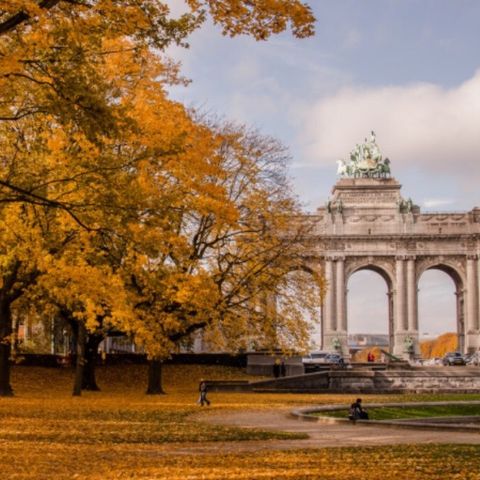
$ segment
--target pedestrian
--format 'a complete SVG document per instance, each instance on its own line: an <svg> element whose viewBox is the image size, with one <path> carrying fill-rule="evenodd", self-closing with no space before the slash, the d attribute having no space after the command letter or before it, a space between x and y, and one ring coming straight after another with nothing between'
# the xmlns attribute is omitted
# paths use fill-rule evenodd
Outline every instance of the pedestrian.
<svg viewBox="0 0 480 480"><path fill-rule="evenodd" d="M357 398L355 402L351 404L349 414L349 419L353 421L360 420L368 420L369 418L368 413L362 406L362 402L361 398Z"/></svg>
<svg viewBox="0 0 480 480"><path fill-rule="evenodd" d="M285 360L282 359L280 366L280 375L281 377L285 377L286 375L286 367Z"/></svg>
<svg viewBox="0 0 480 480"><path fill-rule="evenodd" d="M273 374L275 378L278 378L280 376L281 372L281 364L280 359L276 358L274 362L273 369Z"/></svg>
<svg viewBox="0 0 480 480"><path fill-rule="evenodd" d="M199 395L200 393L199 399L197 403L201 406L204 406L205 402L208 407L210 405L210 401L207 398L208 387L207 384L204 379L201 379L199 386Z"/></svg>

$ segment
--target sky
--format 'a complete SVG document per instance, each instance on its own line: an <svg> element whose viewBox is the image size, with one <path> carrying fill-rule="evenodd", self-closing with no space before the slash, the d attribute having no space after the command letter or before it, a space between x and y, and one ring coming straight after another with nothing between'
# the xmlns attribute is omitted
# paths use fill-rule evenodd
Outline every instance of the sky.
<svg viewBox="0 0 480 480"><path fill-rule="evenodd" d="M292 158L290 168L294 190L308 210L312 211L325 203L336 180L336 160L345 156L374 129L381 152L390 158L393 176L403 185L402 192L405 198L411 197L424 211L461 211L480 206L480 193L477 186L480 170L480 3L476 0L309 0L317 20L315 38L297 40L289 32L260 43L246 37L224 38L217 27L208 24L190 37L191 49L173 48L168 53L182 64L182 73L192 81L188 87L173 87L170 92L172 97L188 105L259 129L262 133L276 137L290 149ZM378 332L386 329L386 302L383 282L374 272L360 272L353 275L349 283L349 328L358 332ZM452 282L443 272L428 272L421 278L419 307L421 331L430 334L454 329L454 299ZM171 0L173 13L181 11L183 0Z"/></svg>

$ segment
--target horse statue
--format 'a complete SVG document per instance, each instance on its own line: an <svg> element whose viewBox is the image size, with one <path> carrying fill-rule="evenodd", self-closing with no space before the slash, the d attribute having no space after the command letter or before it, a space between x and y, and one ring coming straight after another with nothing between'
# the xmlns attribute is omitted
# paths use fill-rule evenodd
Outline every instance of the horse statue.
<svg viewBox="0 0 480 480"><path fill-rule="evenodd" d="M373 177L383 178L387 177L391 174L389 158L384 160L377 144L375 132L371 131L370 138L365 138L364 144L356 144L355 148L350 153L349 160L337 160L337 174L343 177Z"/></svg>
<svg viewBox="0 0 480 480"><path fill-rule="evenodd" d="M347 166L346 162L342 159L338 160L337 161L337 175L342 176L342 177L347 175Z"/></svg>
<svg viewBox="0 0 480 480"><path fill-rule="evenodd" d="M380 177L385 178L389 176L390 176L391 172L390 165L390 161L388 158L384 158L386 159L382 162L378 164L377 168L375 173Z"/></svg>

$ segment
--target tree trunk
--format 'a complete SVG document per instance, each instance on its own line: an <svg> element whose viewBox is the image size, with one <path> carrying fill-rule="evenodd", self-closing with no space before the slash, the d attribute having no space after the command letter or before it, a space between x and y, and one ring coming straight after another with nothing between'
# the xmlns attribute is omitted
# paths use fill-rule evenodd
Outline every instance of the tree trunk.
<svg viewBox="0 0 480 480"><path fill-rule="evenodd" d="M13 390L10 383L10 361L11 345L12 323L10 304L4 301L0 303L0 396L13 396Z"/></svg>
<svg viewBox="0 0 480 480"><path fill-rule="evenodd" d="M19 342L18 337L20 323L18 319L18 316L16 316L12 318L12 334L11 339L12 337L11 346L11 357L14 358L17 356L18 352L18 346Z"/></svg>
<svg viewBox="0 0 480 480"><path fill-rule="evenodd" d="M150 395L161 394L165 394L165 393L162 387L162 361L157 359L153 359L149 361L148 381L148 385L147 389L146 394Z"/></svg>
<svg viewBox="0 0 480 480"><path fill-rule="evenodd" d="M86 344L85 359L84 372L83 370L82 388L83 390L94 391L101 391L96 382L95 368L97 364L98 354L98 347L100 343L103 339L103 335L95 334L89 334Z"/></svg>
<svg viewBox="0 0 480 480"><path fill-rule="evenodd" d="M73 396L80 396L81 394L83 377L84 373L85 357L86 335L86 327L80 320L77 324L76 359L76 364L74 384L73 391Z"/></svg>

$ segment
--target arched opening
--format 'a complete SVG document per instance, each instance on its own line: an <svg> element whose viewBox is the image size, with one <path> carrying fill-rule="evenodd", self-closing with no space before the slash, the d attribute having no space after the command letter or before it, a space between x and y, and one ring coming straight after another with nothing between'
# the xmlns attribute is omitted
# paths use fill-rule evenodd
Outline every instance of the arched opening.
<svg viewBox="0 0 480 480"><path fill-rule="evenodd" d="M457 272L450 267L441 265L431 267L421 274L418 283L418 326L421 356L425 359L441 358L449 351L464 351L463 289L461 279Z"/></svg>
<svg viewBox="0 0 480 480"><path fill-rule="evenodd" d="M393 324L391 293L391 280L383 270L374 266L368 266L355 270L347 281L347 321L348 341L350 352L353 356L362 351L374 349L390 351L393 344Z"/></svg>

